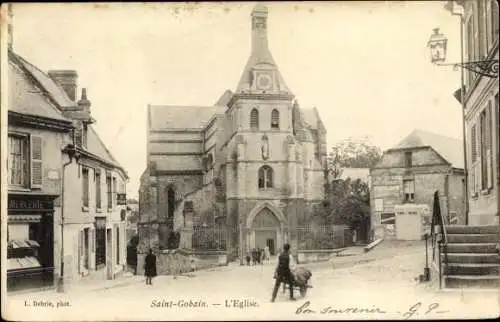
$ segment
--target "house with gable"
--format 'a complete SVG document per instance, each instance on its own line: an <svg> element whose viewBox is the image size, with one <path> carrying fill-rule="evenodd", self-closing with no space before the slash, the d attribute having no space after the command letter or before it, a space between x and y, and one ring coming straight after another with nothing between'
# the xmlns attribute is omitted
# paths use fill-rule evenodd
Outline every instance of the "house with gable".
<svg viewBox="0 0 500 322"><path fill-rule="evenodd" d="M126 254L126 205L121 202L126 192L127 173L112 155L95 130L86 89L81 88L81 98L77 97L77 73L73 70L58 70L45 72L14 52L12 44L12 19L9 19L8 80L8 217L8 240L7 277L9 291L27 288L56 287L63 292L66 285L90 278L112 279L124 270Z"/></svg>
<svg viewBox="0 0 500 322"><path fill-rule="evenodd" d="M370 170L370 182L372 217L371 227L376 237L395 238L398 227L395 227L395 208L401 205L421 205L426 211L423 220L425 226L430 225L430 217L433 207L433 197L436 189L439 193L442 213L449 224L465 224L465 214L464 210L465 198L463 141L416 129L395 146L385 151L380 162Z"/></svg>

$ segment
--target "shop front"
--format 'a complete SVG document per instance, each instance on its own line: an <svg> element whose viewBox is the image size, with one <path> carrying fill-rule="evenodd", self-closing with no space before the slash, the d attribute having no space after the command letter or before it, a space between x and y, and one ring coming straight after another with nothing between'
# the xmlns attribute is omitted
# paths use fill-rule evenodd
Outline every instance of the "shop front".
<svg viewBox="0 0 500 322"><path fill-rule="evenodd" d="M7 291L14 291L50 287L54 285L54 199L59 196L40 193L27 192L19 193L9 192L8 196L7 251Z"/></svg>

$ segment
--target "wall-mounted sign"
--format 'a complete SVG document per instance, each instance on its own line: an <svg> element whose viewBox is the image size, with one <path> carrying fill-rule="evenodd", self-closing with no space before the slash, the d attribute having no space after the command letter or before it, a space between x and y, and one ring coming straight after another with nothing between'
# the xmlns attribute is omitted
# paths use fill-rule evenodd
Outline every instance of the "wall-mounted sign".
<svg viewBox="0 0 500 322"><path fill-rule="evenodd" d="M8 200L8 211L25 211L48 212L52 212L54 209L54 203L52 198L48 198L44 196L19 195L9 195Z"/></svg>
<svg viewBox="0 0 500 322"><path fill-rule="evenodd" d="M118 193L117 196L117 204L120 205L127 205L127 203L126 194L124 193Z"/></svg>

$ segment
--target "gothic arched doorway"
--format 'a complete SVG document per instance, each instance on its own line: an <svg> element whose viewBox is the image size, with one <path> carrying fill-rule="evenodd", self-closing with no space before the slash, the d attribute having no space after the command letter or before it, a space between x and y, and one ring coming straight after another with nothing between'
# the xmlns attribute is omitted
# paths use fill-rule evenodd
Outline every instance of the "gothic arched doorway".
<svg viewBox="0 0 500 322"><path fill-rule="evenodd" d="M249 245L251 249L256 248L263 249L267 246L269 248L271 255L275 255L282 245L282 234L280 222L273 212L269 208L265 207L258 212L253 220L250 231Z"/></svg>

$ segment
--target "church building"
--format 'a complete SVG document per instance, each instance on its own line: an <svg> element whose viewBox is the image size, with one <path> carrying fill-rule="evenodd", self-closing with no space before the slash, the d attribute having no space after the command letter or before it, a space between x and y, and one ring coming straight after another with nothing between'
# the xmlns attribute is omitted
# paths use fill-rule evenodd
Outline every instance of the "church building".
<svg viewBox="0 0 500 322"><path fill-rule="evenodd" d="M170 242L177 234L180 244L173 247L203 249L203 245L197 245L196 232L204 227L224 230L224 237L216 241L214 248L226 251L229 258L242 260L250 250L268 246L272 254L278 253L286 242L290 243L295 254L297 247L297 227L307 226L317 207L323 207L327 169L326 130L316 108L301 108L293 93L287 86L269 49L267 24L268 9L259 3L251 12L251 53L235 91L226 90L213 106L186 106L148 105L147 169L142 175L140 188L139 253L145 253L149 247L155 250L172 248Z"/></svg>

